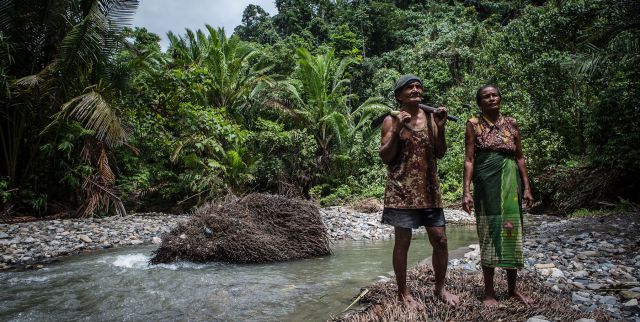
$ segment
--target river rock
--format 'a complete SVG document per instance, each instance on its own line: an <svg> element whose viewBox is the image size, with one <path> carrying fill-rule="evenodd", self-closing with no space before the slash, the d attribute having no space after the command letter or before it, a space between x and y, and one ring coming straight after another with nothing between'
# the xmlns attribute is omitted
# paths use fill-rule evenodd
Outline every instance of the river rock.
<svg viewBox="0 0 640 322"><path fill-rule="evenodd" d="M619 293L622 297L623 299L627 300L631 299L635 299L640 298L640 293L629 290L624 290Z"/></svg>
<svg viewBox="0 0 640 322"><path fill-rule="evenodd" d="M556 268L554 267L556 266L552 263L545 263L543 264L535 264L534 267L539 270L544 269Z"/></svg>
<svg viewBox="0 0 640 322"><path fill-rule="evenodd" d="M613 296L603 296L599 301L600 303L605 304L614 305L618 303L617 300L617 298Z"/></svg>
<svg viewBox="0 0 640 322"><path fill-rule="evenodd" d="M91 243L93 242L90 237L86 236L88 235L81 234L77 236L78 239L86 243Z"/></svg>
<svg viewBox="0 0 640 322"><path fill-rule="evenodd" d="M574 292L573 294L572 292L572 303L576 304L579 303L591 303L591 300L587 297L585 297L579 294Z"/></svg>
<svg viewBox="0 0 640 322"><path fill-rule="evenodd" d="M603 288L603 285L598 283L591 283L586 285L586 288L590 290L597 290Z"/></svg>
<svg viewBox="0 0 640 322"><path fill-rule="evenodd" d="M530 318L525 321L527 322L551 322L544 316L539 315Z"/></svg>
<svg viewBox="0 0 640 322"><path fill-rule="evenodd" d="M593 257L598 256L598 252L596 251L583 251L578 254L578 256L589 257Z"/></svg>
<svg viewBox="0 0 640 322"><path fill-rule="evenodd" d="M155 244L161 244L162 240L162 239L156 236L155 235L152 239L152 243Z"/></svg>

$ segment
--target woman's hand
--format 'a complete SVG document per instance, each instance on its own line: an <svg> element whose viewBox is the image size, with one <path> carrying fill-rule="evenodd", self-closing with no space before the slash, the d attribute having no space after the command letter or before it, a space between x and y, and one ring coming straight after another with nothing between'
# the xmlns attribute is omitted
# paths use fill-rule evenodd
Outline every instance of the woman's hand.
<svg viewBox="0 0 640 322"><path fill-rule="evenodd" d="M525 208L530 208L533 204L534 199L530 189L525 189L524 192L523 196Z"/></svg>
<svg viewBox="0 0 640 322"><path fill-rule="evenodd" d="M467 192L463 194L463 198L462 203L463 210L470 214L471 214L471 211L473 211L474 203L473 198L470 192Z"/></svg>

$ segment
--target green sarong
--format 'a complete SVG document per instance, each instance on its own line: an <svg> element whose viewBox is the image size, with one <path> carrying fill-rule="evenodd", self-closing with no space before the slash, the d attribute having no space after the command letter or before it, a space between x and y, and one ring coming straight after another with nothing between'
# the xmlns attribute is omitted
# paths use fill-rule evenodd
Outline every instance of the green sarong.
<svg viewBox="0 0 640 322"><path fill-rule="evenodd" d="M496 152L483 152L476 154L474 166L474 203L481 254L481 265L489 267L520 268L524 267L523 254L523 230L521 204L521 182L519 173L514 157Z"/></svg>

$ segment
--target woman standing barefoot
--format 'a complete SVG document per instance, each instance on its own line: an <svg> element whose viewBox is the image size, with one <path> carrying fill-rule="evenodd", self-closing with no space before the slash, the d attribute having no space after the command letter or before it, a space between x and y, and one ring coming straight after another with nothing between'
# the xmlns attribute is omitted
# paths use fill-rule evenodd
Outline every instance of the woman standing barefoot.
<svg viewBox="0 0 640 322"><path fill-rule="evenodd" d="M523 199L526 207L530 207L533 201L527 173L526 165L522 151L520 134L514 118L502 116L500 112L501 94L498 87L494 85L485 85L477 90L476 101L481 111L478 116L468 120L465 135L465 147L463 209L470 213L474 207L481 250L481 260L484 282L484 294L483 303L488 306L497 305L493 281L495 268L500 267L507 270L508 295L518 299L527 305L531 303L531 299L516 290L517 269L524 267L523 251L522 204ZM473 179L473 196L469 190Z"/></svg>

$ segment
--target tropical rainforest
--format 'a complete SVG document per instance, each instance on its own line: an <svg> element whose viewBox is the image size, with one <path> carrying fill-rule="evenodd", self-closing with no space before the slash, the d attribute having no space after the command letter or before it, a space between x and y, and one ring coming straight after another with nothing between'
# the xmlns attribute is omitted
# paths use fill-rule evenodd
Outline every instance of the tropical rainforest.
<svg viewBox="0 0 640 322"><path fill-rule="evenodd" d="M207 201L254 192L262 192L310 198L323 205L342 204L367 198L382 198L387 169L378 156L380 130L371 127L371 120L398 107L393 95L393 84L401 74L415 74L423 79L425 104L445 106L462 120L446 123L447 152L438 167L444 199L451 205L461 202L465 119L476 115L475 91L484 84L497 84L503 95L502 113L516 118L523 136L523 146L538 207L560 212L639 201L640 157L640 1L629 0L274 0L278 13L272 16L259 6L247 5L240 25L233 30L223 30L213 21L196 30L175 30L168 33L169 48L161 49L159 35L130 25L139 1L91 0L1 0L0 5L0 214L4 219L24 214L39 217L64 214L71 216L102 216L139 211L187 211Z"/></svg>

